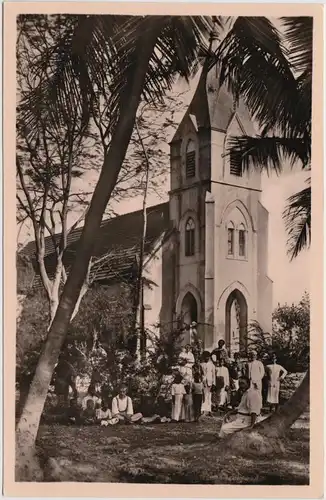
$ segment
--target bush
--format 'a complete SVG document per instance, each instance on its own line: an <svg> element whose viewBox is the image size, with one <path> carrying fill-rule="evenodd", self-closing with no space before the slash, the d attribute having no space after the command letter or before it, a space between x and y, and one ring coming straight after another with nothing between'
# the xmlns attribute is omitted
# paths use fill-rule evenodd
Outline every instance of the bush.
<svg viewBox="0 0 326 500"><path fill-rule="evenodd" d="M254 348L257 352L260 358L266 356L270 357L271 353L275 352L279 363L290 372L304 372L309 368L310 352L310 313L309 296L306 292L298 304L286 305L280 305L273 311L273 329L272 333L268 333L264 332L258 323L251 323L248 334L248 348Z"/></svg>

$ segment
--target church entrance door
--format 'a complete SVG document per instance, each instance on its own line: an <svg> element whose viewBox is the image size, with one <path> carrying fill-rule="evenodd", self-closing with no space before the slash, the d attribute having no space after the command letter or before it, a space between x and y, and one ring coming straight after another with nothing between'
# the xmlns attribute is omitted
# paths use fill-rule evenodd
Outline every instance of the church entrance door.
<svg viewBox="0 0 326 500"><path fill-rule="evenodd" d="M181 317L184 324L187 325L183 342L183 344L187 344L191 342L190 326L192 322L198 322L198 309L196 300L192 293L188 292L183 299L181 307Z"/></svg>
<svg viewBox="0 0 326 500"><path fill-rule="evenodd" d="M225 335L226 343L231 355L235 352L246 351L247 345L247 338L248 308L246 300L243 294L236 288L229 296L226 302L225 321L225 329L226 327Z"/></svg>

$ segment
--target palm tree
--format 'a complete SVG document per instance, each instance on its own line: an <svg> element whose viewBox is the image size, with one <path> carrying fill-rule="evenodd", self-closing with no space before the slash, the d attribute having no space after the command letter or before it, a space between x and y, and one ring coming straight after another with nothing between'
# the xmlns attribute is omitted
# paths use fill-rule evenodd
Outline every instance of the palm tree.
<svg viewBox="0 0 326 500"><path fill-rule="evenodd" d="M43 119L57 120L59 128L61 114L69 112L72 106L79 106L86 122L91 119L98 94L109 95L108 106L108 132L111 136L110 144L104 156L101 172L86 217L75 260L63 290L58 308L43 348L23 411L16 429L16 480L25 480L33 476L35 461L34 447L42 412L53 370L66 335L67 328L86 275L94 244L94 235L100 226L103 214L117 180L127 149L134 126L138 106L141 98L154 103L162 99L166 90L170 88L176 74L188 78L199 61L199 47L207 54L208 35L212 27L212 19L200 17L184 17L78 16L65 16L63 24L57 15L55 22L61 30L60 35L51 49L45 51L35 65L43 70L45 75L33 94L26 97L21 104L21 113L32 135L37 126L36 113L41 113ZM237 38L237 62L241 68L248 59L253 67L265 56L267 65L277 81L286 83L289 76L288 62L284 56L280 37L271 22L264 18L241 18L241 31L237 20L229 32ZM248 103L256 91L252 81L247 85ZM223 20L216 18L214 24L225 36ZM265 102L255 103L257 115L263 114ZM221 62L228 60L228 51L221 51ZM228 77L229 84L238 75L236 71ZM233 69L237 66L233 60ZM246 81L250 82L250 74Z"/></svg>
<svg viewBox="0 0 326 500"><path fill-rule="evenodd" d="M309 17L288 17L282 19L284 27L284 39L290 72L286 74L287 85L279 85L280 81L273 76L273 88L267 87L270 78L265 61L257 67L251 66L249 60L241 67L237 64L236 55L238 40L236 34L232 33L225 39L224 46L220 46L218 58L225 52L226 57L222 58L222 67L221 80L226 81L236 97L242 95L262 129L261 135L256 137L245 136L237 138L231 138L228 146L231 163L246 170L252 167L281 173L284 160L288 160L292 166L300 164L305 171L311 172L311 126L312 60L313 20ZM307 177L307 187L289 198L288 205L283 213L288 233L288 252L292 261L303 249L309 247L311 238L311 197L310 176ZM275 414L255 429L265 436L276 438L282 436L307 407L309 403L310 388L308 371L302 383L290 400ZM251 78L251 83L256 89L256 94L251 93L248 88L248 73ZM265 102L265 107L258 103L260 99Z"/></svg>
<svg viewBox="0 0 326 500"><path fill-rule="evenodd" d="M205 18L153 17L75 16L69 16L63 35L52 49L44 54L39 64L47 69L48 73L35 92L21 104L21 111L32 136L37 125L35 109L52 120L57 120L60 127L60 114L69 111L70 106L80 106L85 112L85 121L89 119L97 89L110 89L110 107L109 112L114 123L110 145L105 155L100 175L90 204L75 261L63 291L59 305L38 363L25 405L16 429L16 476L18 480L31 479L39 472L34 446L40 419L54 368L63 343L72 313L87 271L93 248L95 232L99 229L103 214L113 190L128 147L135 121L137 109L141 98L156 101L171 84L173 74L180 74L189 77L197 56L197 50L207 37L209 23ZM65 90L68 86L70 93Z"/></svg>
<svg viewBox="0 0 326 500"><path fill-rule="evenodd" d="M309 173L311 168L311 107L312 85L312 56L313 22L311 17L287 17L282 19L284 30L284 39L285 53L289 62L288 71L283 76L287 79L282 81L269 72L268 62L265 57L256 67L252 65L249 58L243 66L239 66L237 59L237 50L241 25L227 36L218 50L217 57L222 60L221 83L226 81L236 98L240 95L244 98L252 114L256 119L261 129L261 134L256 137L243 136L238 138L231 138L228 145L231 163L238 167L240 164L245 171L251 167L273 171L280 175L285 159L293 166L298 164ZM310 176L308 176L306 188L289 198L288 205L283 214L288 232L288 252L292 260L305 248L309 247L311 238L311 199ZM251 92L249 85L255 87L256 92Z"/></svg>

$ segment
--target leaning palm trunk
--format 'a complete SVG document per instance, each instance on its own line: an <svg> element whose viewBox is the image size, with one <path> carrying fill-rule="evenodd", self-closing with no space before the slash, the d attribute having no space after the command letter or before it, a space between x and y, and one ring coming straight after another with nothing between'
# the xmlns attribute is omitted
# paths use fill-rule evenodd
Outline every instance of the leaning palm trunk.
<svg viewBox="0 0 326 500"><path fill-rule="evenodd" d="M284 405L280 407L279 411L275 413L269 418L257 425L256 430L261 434L268 437L282 437L306 409L309 405L310 393L310 376L308 371L301 384L289 400Z"/></svg>
<svg viewBox="0 0 326 500"><path fill-rule="evenodd" d="M99 230L103 214L116 183L130 140L150 58L154 49L159 30L155 27L139 40L138 56L127 93L122 99L119 117L109 150L105 157L100 176L93 195L87 215L73 266L66 282L54 319L52 323L32 381L26 402L16 429L16 481L33 480L35 476L34 472L38 469L34 450L40 420L54 368L66 335L67 329L86 276L94 245L94 235Z"/></svg>
<svg viewBox="0 0 326 500"><path fill-rule="evenodd" d="M288 401L280 408L278 412L255 426L253 430L243 430L232 435L225 443L223 448L226 453L230 451L234 453L235 450L241 450L242 453L253 453L256 455L268 455L281 452L285 452L282 439L289 430L291 426L300 416L305 411L309 404L310 390L310 377L308 371L304 379L299 387Z"/></svg>

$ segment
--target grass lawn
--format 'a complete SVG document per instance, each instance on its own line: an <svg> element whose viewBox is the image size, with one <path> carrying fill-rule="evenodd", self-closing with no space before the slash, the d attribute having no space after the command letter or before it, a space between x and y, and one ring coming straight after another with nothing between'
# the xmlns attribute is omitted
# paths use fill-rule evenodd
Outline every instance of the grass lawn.
<svg viewBox="0 0 326 500"><path fill-rule="evenodd" d="M157 483L195 484L253 484L276 485L300 485L309 484L309 430L292 428L285 442L286 454L278 457L274 455L267 458L258 458L242 455L240 449L237 456L220 454L224 444L216 438L221 422L221 418L208 418L198 423L181 423L104 427L97 426L89 427L71 427L60 425L41 425L39 434L38 443L49 456L56 458L61 469L58 480L63 481Z"/></svg>

